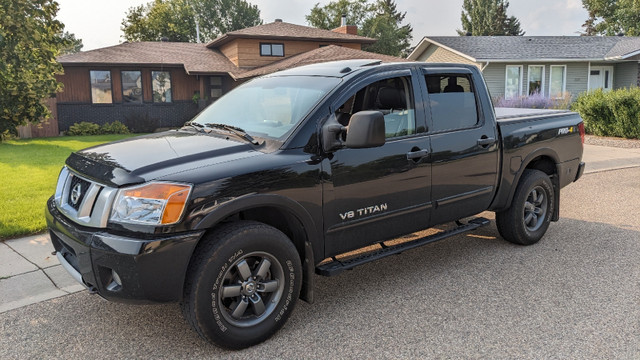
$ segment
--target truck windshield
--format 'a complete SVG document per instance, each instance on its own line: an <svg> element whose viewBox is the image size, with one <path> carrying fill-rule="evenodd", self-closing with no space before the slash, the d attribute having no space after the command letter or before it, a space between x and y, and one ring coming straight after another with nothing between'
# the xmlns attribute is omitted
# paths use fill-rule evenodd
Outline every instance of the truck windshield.
<svg viewBox="0 0 640 360"><path fill-rule="evenodd" d="M285 77L269 77L256 79L240 86L222 97L209 106L192 121L205 127L209 124L219 124L228 125L241 129L252 136L265 137L283 140L289 133L314 107L321 100L342 80L338 78L302 76L289 76Z"/></svg>

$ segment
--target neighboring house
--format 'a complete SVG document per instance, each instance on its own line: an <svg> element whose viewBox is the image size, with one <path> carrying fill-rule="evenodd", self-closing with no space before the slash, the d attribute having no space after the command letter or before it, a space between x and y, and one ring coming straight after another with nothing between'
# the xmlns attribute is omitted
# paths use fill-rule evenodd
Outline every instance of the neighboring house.
<svg viewBox="0 0 640 360"><path fill-rule="evenodd" d="M529 37L519 36L457 36L453 37L424 37L407 59L428 62L447 62L471 64L478 66L482 71L492 96L497 97L513 98L538 92L548 97L557 97L566 92L570 93L573 98L584 91L601 88L605 91L625 87L640 86L640 37L606 37L552 36Z"/></svg>
<svg viewBox="0 0 640 360"><path fill-rule="evenodd" d="M135 130L150 131L155 128L180 126L200 111L202 107L218 98L238 84L253 77L300 65L334 60L370 58L385 61L407 61L399 58L361 51L361 46L375 43L375 39L358 36L356 26L343 26L331 31L277 21L228 33L206 44L165 42L127 42L114 46L62 56L57 59L64 67L64 74L57 79L64 84L64 90L56 95L57 123L58 131L65 131L76 122L86 121L102 124L118 120Z"/></svg>

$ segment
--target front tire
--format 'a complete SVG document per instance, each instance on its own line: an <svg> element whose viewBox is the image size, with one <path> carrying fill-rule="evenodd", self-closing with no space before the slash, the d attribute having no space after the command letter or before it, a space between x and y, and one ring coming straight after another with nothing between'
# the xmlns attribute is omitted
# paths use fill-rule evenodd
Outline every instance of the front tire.
<svg viewBox="0 0 640 360"><path fill-rule="evenodd" d="M552 183L548 175L541 171L537 170L525 170L520 181L517 186L513 201L510 207L503 211L496 213L496 224L499 232L504 239L510 242L521 245L531 245L537 243L546 232L550 224L552 216L554 212L555 200L555 195Z"/></svg>
<svg viewBox="0 0 640 360"><path fill-rule="evenodd" d="M233 349L245 348L261 342L267 339L283 326L293 309L299 295L302 277L301 262L295 247L287 236L273 227L253 221L241 221L220 226L211 236L202 240L204 243L199 247L190 264L181 305L184 316L193 328L201 337L222 347Z"/></svg>

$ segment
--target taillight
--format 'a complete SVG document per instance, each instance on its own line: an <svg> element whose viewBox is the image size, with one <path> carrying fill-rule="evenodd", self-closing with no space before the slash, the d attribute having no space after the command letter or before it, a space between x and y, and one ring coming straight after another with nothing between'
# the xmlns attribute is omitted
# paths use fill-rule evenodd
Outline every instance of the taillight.
<svg viewBox="0 0 640 360"><path fill-rule="evenodd" d="M585 138L585 130L584 123L582 122L578 124L579 131L581 138L582 143L584 146Z"/></svg>

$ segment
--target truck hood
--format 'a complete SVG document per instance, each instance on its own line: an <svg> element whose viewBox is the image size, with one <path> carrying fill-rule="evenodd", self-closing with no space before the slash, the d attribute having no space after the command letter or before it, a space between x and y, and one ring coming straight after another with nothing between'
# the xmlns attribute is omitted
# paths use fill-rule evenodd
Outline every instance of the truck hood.
<svg viewBox="0 0 640 360"><path fill-rule="evenodd" d="M132 138L88 148L71 154L66 162L68 166L83 175L93 180L117 187L145 182L167 174L188 170L196 167L230 161L263 154L255 149L261 148L232 138L218 137L218 135L179 131L167 131L167 132Z"/></svg>

